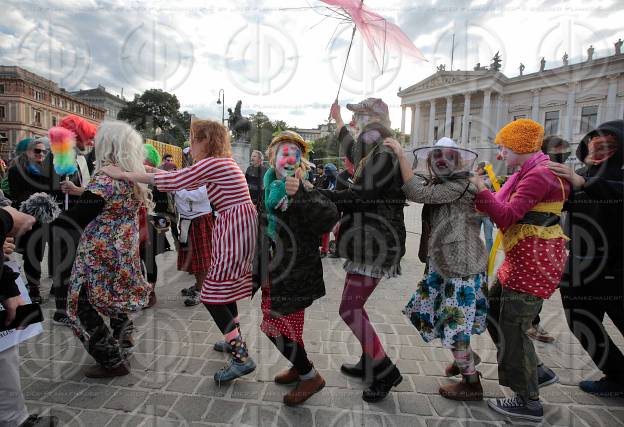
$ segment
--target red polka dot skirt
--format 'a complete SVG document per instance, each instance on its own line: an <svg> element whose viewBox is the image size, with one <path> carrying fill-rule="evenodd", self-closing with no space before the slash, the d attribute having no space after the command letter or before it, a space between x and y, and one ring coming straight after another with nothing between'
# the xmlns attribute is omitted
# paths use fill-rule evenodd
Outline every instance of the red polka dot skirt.
<svg viewBox="0 0 624 427"><path fill-rule="evenodd" d="M497 275L500 282L503 286L519 292L528 293L543 299L548 299L555 291L559 285L567 258L566 242L563 238L549 239L543 239L535 237L528 237L523 239L513 247L511 251L507 252L503 263L499 269Z"/></svg>
<svg viewBox="0 0 624 427"><path fill-rule="evenodd" d="M270 308L271 304L270 299L270 286L262 286L262 293L261 308L263 315L263 320L261 324L261 330L268 336L273 337L284 336L304 346L302 334L303 334L304 318L305 311L301 310L290 314L279 317L273 317L270 312Z"/></svg>

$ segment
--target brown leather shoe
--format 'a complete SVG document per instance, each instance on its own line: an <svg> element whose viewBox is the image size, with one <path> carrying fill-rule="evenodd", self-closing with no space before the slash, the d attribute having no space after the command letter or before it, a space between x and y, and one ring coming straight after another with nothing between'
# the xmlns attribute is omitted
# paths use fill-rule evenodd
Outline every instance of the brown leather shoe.
<svg viewBox="0 0 624 427"><path fill-rule="evenodd" d="M280 384L291 384L297 382L299 379L299 374L297 370L293 367L289 369L281 372L276 375L274 379L275 383Z"/></svg>
<svg viewBox="0 0 624 427"><path fill-rule="evenodd" d="M469 375L463 375L461 383L448 384L444 385L439 388L439 394L448 399L462 401L479 401L483 399L483 390L480 381L480 372L476 371L475 374Z"/></svg>
<svg viewBox="0 0 624 427"><path fill-rule="evenodd" d="M451 362L445 369L445 376L448 377L453 377L461 374L461 372L459 368L455 362ZM473 355L475 366L479 365L481 363L481 359L477 353L473 352Z"/></svg>
<svg viewBox="0 0 624 427"><path fill-rule="evenodd" d="M299 405L304 402L314 394L321 390L325 385L325 381L318 372L317 372L314 378L307 380L301 380L294 389L285 395L283 399L284 403L289 406Z"/></svg>
<svg viewBox="0 0 624 427"><path fill-rule="evenodd" d="M547 343L551 343L555 341L555 338L550 335L540 324L537 324L528 329L526 333L532 339L542 342Z"/></svg>
<svg viewBox="0 0 624 427"><path fill-rule="evenodd" d="M123 376L130 374L130 370L128 362L125 362L114 368L107 369L100 365L94 365L88 368L83 371L84 375L88 378L107 378Z"/></svg>

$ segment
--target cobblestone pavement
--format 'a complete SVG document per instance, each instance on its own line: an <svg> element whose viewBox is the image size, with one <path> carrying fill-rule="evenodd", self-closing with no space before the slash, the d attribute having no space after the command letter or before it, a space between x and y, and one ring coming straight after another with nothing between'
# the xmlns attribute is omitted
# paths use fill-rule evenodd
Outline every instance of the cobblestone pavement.
<svg viewBox="0 0 624 427"><path fill-rule="evenodd" d="M417 260L419 220L415 207L406 208L408 228L408 253L403 261L404 271L400 279L384 280L367 305L368 313L389 355L398 365L405 380L380 404L367 404L361 398L362 382L340 375L339 368L344 361L356 361L362 349L337 315L344 276L339 259L323 260L328 295L307 310L304 339L312 360L327 382L327 387L299 408L287 408L280 401L289 388L273 384L273 375L288 365L259 330L261 315L258 297L240 304L242 329L259 368L253 373L228 385L216 386L211 375L223 364L224 356L212 350L212 344L221 337L204 307L185 308L178 290L192 284L191 276L175 270L176 253L168 252L158 257L161 275L157 284L158 305L139 314L135 319L137 348L131 360L133 373L125 377L101 380L86 379L80 371L93 362L67 328L45 322L45 333L20 346L23 389L30 411L56 414L67 426L181 426L234 425L269 426L428 426L502 426L514 422L489 410L484 402L466 404L446 400L438 395L438 386L452 380L443 377L443 368L451 359L450 352L437 345L426 344L401 313L422 274L423 267ZM599 378L600 374L566 326L558 292L544 305L543 324L557 338L553 344L536 344L540 358L559 375L561 383L542 389L545 412L544 426L624 426L624 399L602 399L580 392L577 382L588 377ZM484 361L480 367L486 397L498 397L511 393L497 384L496 352L488 334L473 339L473 345ZM616 342L624 348L624 340L609 322L608 327L615 335ZM53 316L53 302L48 300L44 305L48 320Z"/></svg>

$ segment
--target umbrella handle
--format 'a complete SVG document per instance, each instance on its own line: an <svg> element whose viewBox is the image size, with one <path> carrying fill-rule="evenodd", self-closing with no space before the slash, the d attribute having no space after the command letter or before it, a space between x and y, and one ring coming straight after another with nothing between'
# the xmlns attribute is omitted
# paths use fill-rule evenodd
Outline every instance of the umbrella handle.
<svg viewBox="0 0 624 427"><path fill-rule="evenodd" d="M352 46L357 27L358 26L354 25L351 38L346 57L345 62L340 80L339 84L335 101L337 102L338 100L342 84L346 70L350 53ZM331 121L331 111L328 118L329 121Z"/></svg>

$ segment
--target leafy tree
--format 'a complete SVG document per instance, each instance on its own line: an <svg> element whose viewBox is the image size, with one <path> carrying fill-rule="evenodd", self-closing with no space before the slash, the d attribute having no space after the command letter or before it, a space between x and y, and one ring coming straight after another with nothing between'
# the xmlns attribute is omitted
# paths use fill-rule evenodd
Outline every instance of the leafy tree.
<svg viewBox="0 0 624 427"><path fill-rule="evenodd" d="M312 142L310 148L313 152L313 158L316 159L332 158L341 156L341 153L339 151L339 144L336 133L334 131L328 135L319 138Z"/></svg>
<svg viewBox="0 0 624 427"><path fill-rule="evenodd" d="M280 132L289 129L288 125L282 120L276 120L272 122L272 125L275 131L276 132Z"/></svg>
<svg viewBox="0 0 624 427"><path fill-rule="evenodd" d="M251 149L265 152L273 136L274 128L269 118L263 112L258 112L249 116L249 120L251 125L250 138Z"/></svg>
<svg viewBox="0 0 624 427"><path fill-rule="evenodd" d="M126 107L118 113L118 119L126 121L130 123L147 138L149 138L183 147L184 143L189 137L188 133L190 128L191 115L187 111L179 112L180 104L176 96L160 89L150 89L139 95L135 95L134 99L128 103Z"/></svg>

